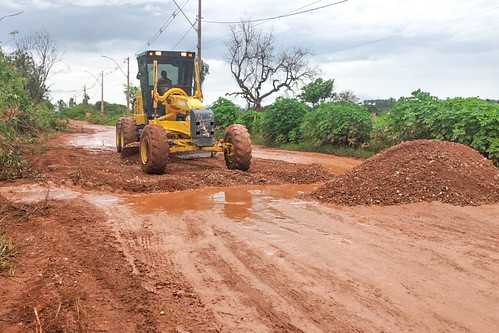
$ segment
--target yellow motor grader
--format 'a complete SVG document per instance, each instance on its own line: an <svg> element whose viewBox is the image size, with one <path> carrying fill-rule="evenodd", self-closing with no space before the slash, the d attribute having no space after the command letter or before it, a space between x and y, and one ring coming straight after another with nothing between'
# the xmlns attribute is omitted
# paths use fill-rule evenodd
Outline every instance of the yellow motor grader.
<svg viewBox="0 0 499 333"><path fill-rule="evenodd" d="M139 71L137 77L140 81L140 91L136 94L133 104L133 117L123 117L118 119L116 126L116 145L118 153L128 145L139 141L140 162L144 172L151 174L161 174L165 172L166 167L170 153L193 151L224 152L225 161L228 168L246 171L250 167L252 155L251 140L248 132L245 126L237 124L231 125L226 129L223 140L214 140L214 112L203 105L200 84L200 68L195 60L195 52L159 51L152 50L139 54L137 58Z"/></svg>

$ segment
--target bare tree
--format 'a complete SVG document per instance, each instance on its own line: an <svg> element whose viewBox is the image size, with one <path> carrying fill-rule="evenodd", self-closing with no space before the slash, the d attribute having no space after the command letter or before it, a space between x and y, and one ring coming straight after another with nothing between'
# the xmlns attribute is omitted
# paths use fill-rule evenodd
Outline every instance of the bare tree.
<svg viewBox="0 0 499 333"><path fill-rule="evenodd" d="M23 71L28 80L28 88L33 101L34 105L38 104L45 96L48 91L47 81L50 77L53 66L61 60L62 54L59 50L56 43L49 35L47 31L42 31L33 33L16 40L16 50L11 57L14 61L15 65Z"/></svg>
<svg viewBox="0 0 499 333"><path fill-rule="evenodd" d="M359 103L360 99L356 96L354 92L350 90L345 90L336 95L334 101L337 103L343 104L352 103L356 104Z"/></svg>
<svg viewBox="0 0 499 333"><path fill-rule="evenodd" d="M241 90L226 95L242 96L255 110L260 111L262 100L281 90L293 90L299 84L314 78L319 72L318 67L310 67L305 59L312 51L302 48L295 48L280 51L276 50L272 31L267 34L255 28L251 21L242 21L237 25L230 27L232 37L226 45L229 52L228 59L230 63L232 73Z"/></svg>

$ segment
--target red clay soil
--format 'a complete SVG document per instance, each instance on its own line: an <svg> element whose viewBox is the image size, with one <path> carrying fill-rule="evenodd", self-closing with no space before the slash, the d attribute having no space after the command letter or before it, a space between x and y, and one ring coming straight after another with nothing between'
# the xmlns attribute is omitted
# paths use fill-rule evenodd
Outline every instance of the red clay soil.
<svg viewBox="0 0 499 333"><path fill-rule="evenodd" d="M391 205L418 202L438 201L462 206L471 205L475 206L499 202L499 171L492 162L473 149L457 143L428 140L418 140L406 142L390 148L368 159L361 164L323 186L312 193L313 197L321 201L350 206L359 205Z"/></svg>
<svg viewBox="0 0 499 333"><path fill-rule="evenodd" d="M107 217L95 207L81 200L54 201L50 200L28 205L10 202L0 195L0 214L3 218L2 228L15 242L19 252L15 273L10 280L17 283L6 283L7 278L0 286L0 332L43 332L59 332L176 332L177 325L184 325L198 332L218 332L218 325L212 314L192 292L180 273L172 266L165 275L157 278L158 292L152 292L144 287L144 271L132 275L131 267L124 254L119 248L116 240L102 224Z"/></svg>
<svg viewBox="0 0 499 333"><path fill-rule="evenodd" d="M324 182L334 176L320 165L304 165L255 158L248 173L227 170L222 156L191 160L171 159L165 175L144 175L135 156L123 161L118 153L108 150L92 151L68 146L60 138L50 143L42 155L27 156L37 178L0 184L9 188L0 194L0 233L18 247L14 271L0 273L0 333L43 332L340 332L498 332L497 251L499 206L481 207L462 207L435 202L385 207L331 207L272 196L260 190L267 186L227 188L239 184L280 184ZM426 146L409 143L395 159L396 147L365 163L364 175L374 167L368 180L388 178L407 169L418 169L419 178L407 173L399 184L393 178L386 188L409 189L402 186L412 178L422 184L426 168L435 173L426 182L437 186L443 175L449 179L443 186L451 185L464 177L466 188L478 182L488 194L485 184L493 184L498 169L490 169L490 162L479 157L468 159L469 149L451 145L442 152L434 147L425 164L419 159ZM26 204L16 200L26 182L45 195L39 202ZM58 185L80 195L74 199L51 200L49 189L61 190ZM146 193L200 188L219 185L217 198L202 190L150 195ZM190 198L197 193L196 198L213 197L207 205ZM155 198L170 202L175 209L163 208ZM113 191L117 201L99 201ZM455 158L460 159L459 172L455 172L456 164L448 164ZM348 175L360 174L361 166Z"/></svg>
<svg viewBox="0 0 499 333"><path fill-rule="evenodd" d="M311 164L305 165L267 159L253 158L250 169L246 172L238 170L229 170L225 164L223 154L219 153L213 158L197 158L186 160L171 155L164 175L148 175L142 171L137 153L122 160L118 152L107 150L91 152L84 148L64 146L60 140L55 140L49 144L49 148L43 155L25 156L31 166L31 172L38 175L39 180L49 180L57 184L68 186L75 186L88 190L97 190L117 193L168 192L201 188L210 186L214 187L244 185L259 185L300 184L323 183L333 178L334 174L323 166L318 164Z"/></svg>

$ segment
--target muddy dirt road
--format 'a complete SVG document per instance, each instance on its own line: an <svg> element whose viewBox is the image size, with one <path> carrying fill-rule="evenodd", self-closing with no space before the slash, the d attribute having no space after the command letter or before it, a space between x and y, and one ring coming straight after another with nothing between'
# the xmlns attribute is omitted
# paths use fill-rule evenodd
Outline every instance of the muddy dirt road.
<svg viewBox="0 0 499 333"><path fill-rule="evenodd" d="M173 159L162 176L142 175L136 159L121 161L118 154L113 152L114 128L80 124L79 133L65 134L51 143L43 156L33 157L32 166L41 174L37 180L1 184L0 211L5 230L19 245L20 257L14 276L0 276L0 332L27 332L42 328L45 332L499 332L499 205L463 207L436 202L374 207L348 207L320 204L302 196L339 173L344 172L362 161L318 154L306 154L254 148L255 159L249 173L225 170L222 158Z"/></svg>

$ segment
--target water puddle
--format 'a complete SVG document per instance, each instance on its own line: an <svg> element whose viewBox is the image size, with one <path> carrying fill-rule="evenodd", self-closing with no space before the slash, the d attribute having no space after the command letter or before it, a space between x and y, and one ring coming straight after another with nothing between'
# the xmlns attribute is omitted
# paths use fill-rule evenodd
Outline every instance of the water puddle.
<svg viewBox="0 0 499 333"><path fill-rule="evenodd" d="M89 202L108 206L119 203L122 200L117 196L109 194L87 194L73 190L68 188L51 186L44 186L37 184L30 184L28 185L24 185L12 187L0 187L0 194L7 196L11 201L26 203L36 203L45 200L66 200L78 198L82 198Z"/></svg>
<svg viewBox="0 0 499 333"><path fill-rule="evenodd" d="M55 187L45 187L38 184L31 184L27 185L24 185L12 187L0 187L0 194L7 196L11 200L19 202L30 203L35 203L44 200L54 199L57 200L72 199L77 198L80 194L71 190L71 189Z"/></svg>
<svg viewBox="0 0 499 333"><path fill-rule="evenodd" d="M107 131L108 132L99 132L92 134L81 134L75 135L68 141L69 145L77 147L82 147L86 149L93 150L110 150L115 148L115 133Z"/></svg>
<svg viewBox="0 0 499 333"><path fill-rule="evenodd" d="M79 192L68 188L44 186L37 184L32 184L12 187L0 187L0 193L17 202L33 203L51 199L64 200L79 198L95 204L106 206L111 206L119 204L126 204L132 207L138 214L152 214L160 212L164 212L171 216L179 217L190 211L195 212L211 212L215 214L222 215L231 220L242 221L253 213L269 209L269 204L281 200L289 200L289 204L293 204L292 199L301 194L308 193L315 189L318 185L310 184L303 184L263 186L240 186L228 188L206 188L188 191L160 193L153 193L138 195L114 195L103 193L91 193Z"/></svg>
<svg viewBox="0 0 499 333"><path fill-rule="evenodd" d="M124 202L133 206L136 211L142 214L150 214L162 211L170 215L179 216L183 215L186 211L221 211L228 219L235 220L241 220L250 216L251 212L260 208L258 207L267 207L269 202L282 199L291 199L300 194L311 192L318 185L304 185L253 186L241 186L229 188L207 188L190 191L185 191L166 193L154 193L145 195L124 197Z"/></svg>

